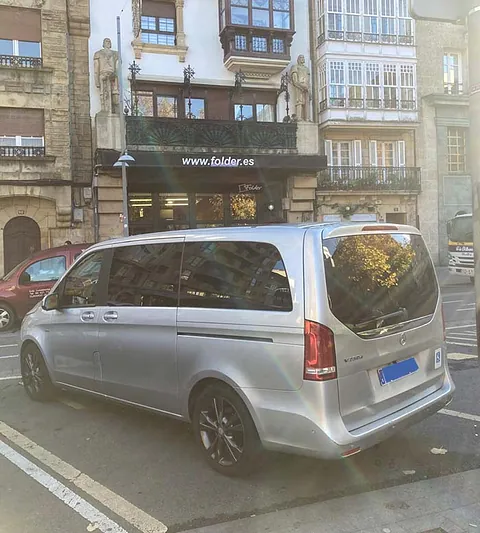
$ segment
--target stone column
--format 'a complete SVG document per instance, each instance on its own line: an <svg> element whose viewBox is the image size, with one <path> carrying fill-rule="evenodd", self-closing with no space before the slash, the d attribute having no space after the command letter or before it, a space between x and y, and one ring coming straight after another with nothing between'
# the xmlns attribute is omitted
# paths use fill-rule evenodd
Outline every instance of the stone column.
<svg viewBox="0 0 480 533"><path fill-rule="evenodd" d="M314 206L317 184L317 178L316 174L305 174L288 178L287 186L287 197L283 199L283 207L286 212L287 218L287 222L293 223L297 223L314 221Z"/></svg>

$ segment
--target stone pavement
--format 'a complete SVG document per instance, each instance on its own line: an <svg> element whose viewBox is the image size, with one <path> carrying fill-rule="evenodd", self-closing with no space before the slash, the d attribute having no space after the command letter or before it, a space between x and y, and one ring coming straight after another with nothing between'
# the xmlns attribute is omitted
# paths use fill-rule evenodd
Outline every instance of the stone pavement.
<svg viewBox="0 0 480 533"><path fill-rule="evenodd" d="M191 533L393 533L480 533L480 469L465 472L341 498L323 502L270 513L189 531Z"/></svg>

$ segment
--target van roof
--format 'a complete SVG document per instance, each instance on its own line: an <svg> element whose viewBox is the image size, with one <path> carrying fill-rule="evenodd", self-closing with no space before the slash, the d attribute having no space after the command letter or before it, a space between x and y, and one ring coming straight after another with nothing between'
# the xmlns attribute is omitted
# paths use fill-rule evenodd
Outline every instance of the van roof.
<svg viewBox="0 0 480 533"><path fill-rule="evenodd" d="M291 233L305 233L306 229L316 228L323 231L325 236L330 235L333 231L337 235L339 230L344 230L346 234L350 234L360 231L366 227L371 228L376 227L390 229L396 232L419 233L418 229L412 226L387 223L365 222L339 222L329 223L308 222L304 223L291 223L260 225L208 228L179 230L162 232L141 234L133 236L113 239L93 245L94 248L127 243L144 242L149 240L166 239L194 235L201 236L207 239L222 234L226 236L234 235L238 237L239 233L245 234L245 239L250 234L255 232L270 233L277 236L286 232Z"/></svg>
<svg viewBox="0 0 480 533"><path fill-rule="evenodd" d="M48 257L58 252L70 250L85 250L93 245L86 243L77 244L65 245L41 250L33 253L29 258L30 259L41 257Z"/></svg>

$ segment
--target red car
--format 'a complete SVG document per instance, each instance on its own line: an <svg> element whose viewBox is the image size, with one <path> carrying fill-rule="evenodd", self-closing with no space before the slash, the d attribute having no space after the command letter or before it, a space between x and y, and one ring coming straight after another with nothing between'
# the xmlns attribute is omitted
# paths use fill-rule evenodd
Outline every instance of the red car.
<svg viewBox="0 0 480 533"><path fill-rule="evenodd" d="M48 294L55 283L71 265L82 252L90 246L89 244L75 244L44 250L36 253L19 264L0 280L0 332L8 331L32 309L38 301Z"/></svg>

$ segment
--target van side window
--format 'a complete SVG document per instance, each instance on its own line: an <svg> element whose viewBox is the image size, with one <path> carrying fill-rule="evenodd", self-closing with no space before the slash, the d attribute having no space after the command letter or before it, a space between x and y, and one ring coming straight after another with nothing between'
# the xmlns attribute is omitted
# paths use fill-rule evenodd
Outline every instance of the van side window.
<svg viewBox="0 0 480 533"><path fill-rule="evenodd" d="M276 247L270 244L254 242L208 242L186 243L181 276L180 307L261 310L288 312L292 310L292 301L288 277L282 258Z"/></svg>
<svg viewBox="0 0 480 533"><path fill-rule="evenodd" d="M176 307L178 302L178 289L183 243L156 243L158 244L138 245L115 248L109 279L108 287L107 306L168 307Z"/></svg>
<svg viewBox="0 0 480 533"><path fill-rule="evenodd" d="M40 260L28 266L20 276L19 280L21 285L25 285L34 283L56 281L66 272L66 256L58 256Z"/></svg>
<svg viewBox="0 0 480 533"><path fill-rule="evenodd" d="M60 298L60 307L68 308L94 306L98 304L98 283L104 255L103 251L94 252L87 256L79 263L75 265L62 282L63 288Z"/></svg>

